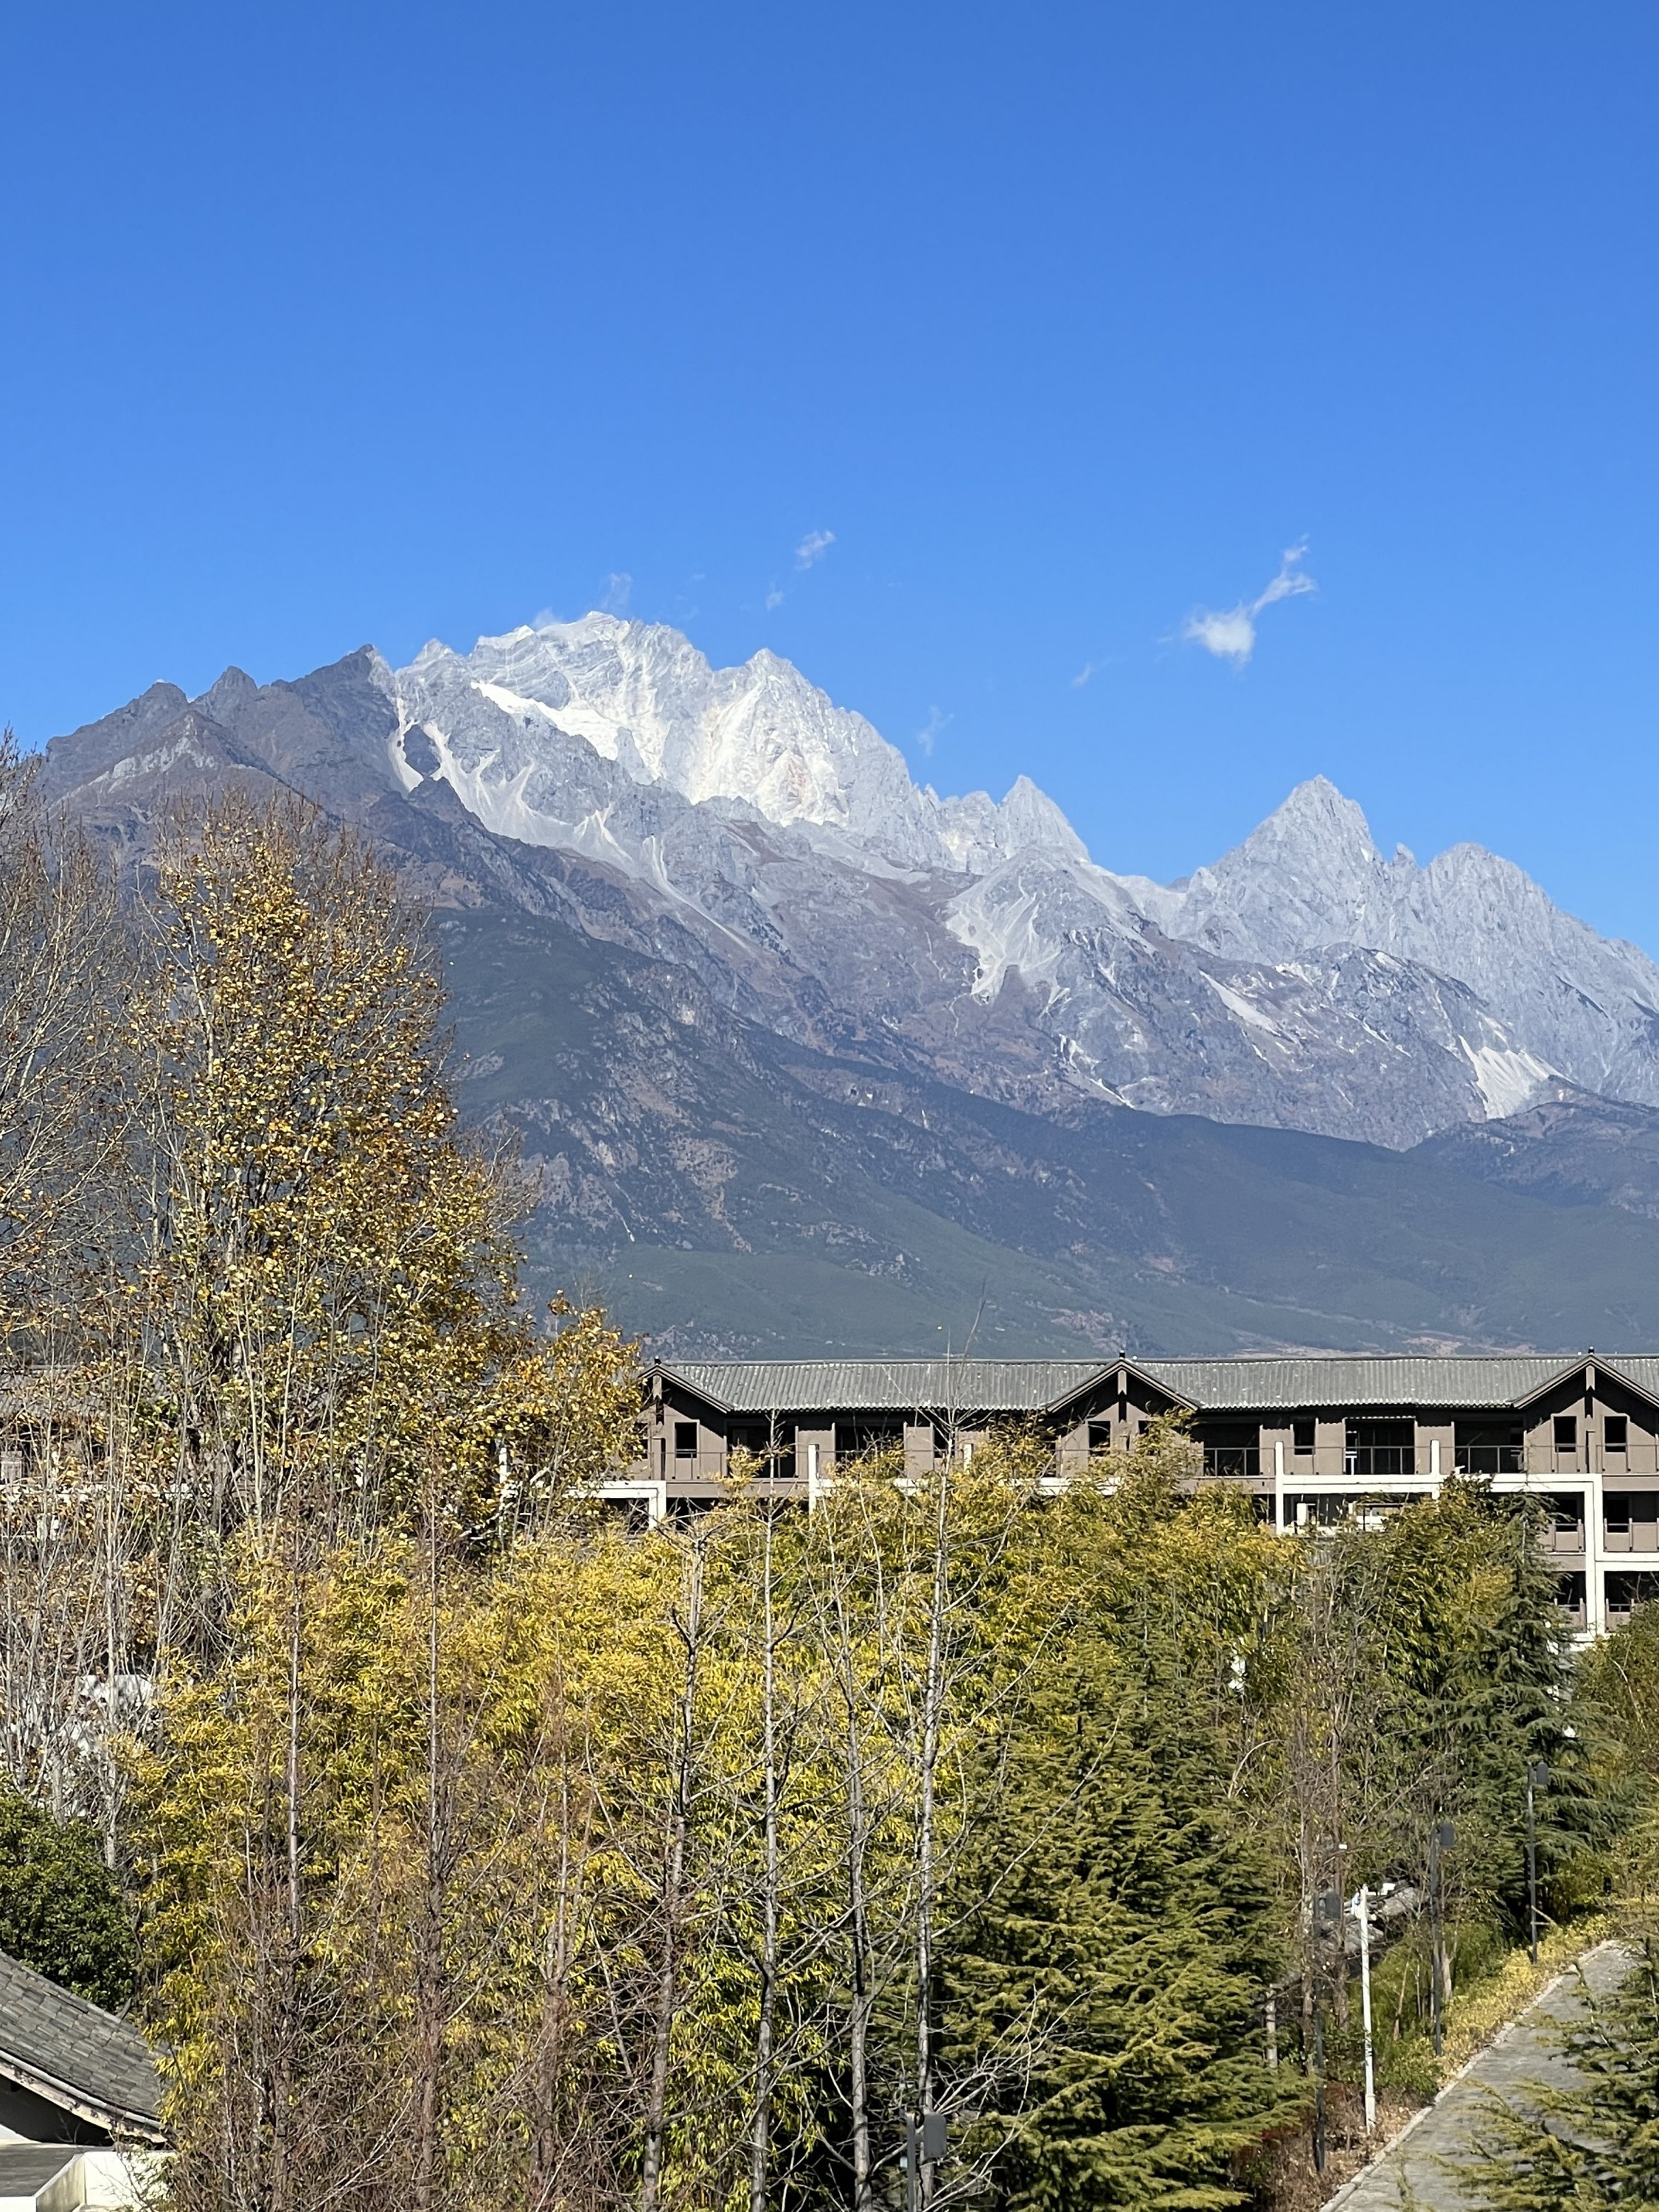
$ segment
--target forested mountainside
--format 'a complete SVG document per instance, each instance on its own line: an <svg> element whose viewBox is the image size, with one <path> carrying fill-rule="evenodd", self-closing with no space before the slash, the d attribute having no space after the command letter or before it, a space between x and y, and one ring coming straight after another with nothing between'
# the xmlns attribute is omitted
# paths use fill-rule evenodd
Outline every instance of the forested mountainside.
<svg viewBox="0 0 1659 2212"><path fill-rule="evenodd" d="M1659 1232L1644 1194L1659 1171L1609 1171L1605 1133L1659 1101L1659 971L1559 912L1517 869L1471 847L1419 866L1376 854L1359 811L1322 781L1304 785L1236 852L1173 889L1097 869L1055 806L1023 779L1000 804L916 787L895 749L770 654L717 672L677 632L596 616L484 641L467 657L434 645L398 672L368 648L295 682L260 686L234 669L194 702L166 684L47 748L49 794L134 856L173 800L226 787L300 791L370 831L440 916L470 1110L515 1129L543 1182L532 1245L544 1279L599 1287L627 1322L679 1350L927 1349L975 1326L988 1346L1215 1350L1285 1345L1571 1344L1659 1334Z"/></svg>

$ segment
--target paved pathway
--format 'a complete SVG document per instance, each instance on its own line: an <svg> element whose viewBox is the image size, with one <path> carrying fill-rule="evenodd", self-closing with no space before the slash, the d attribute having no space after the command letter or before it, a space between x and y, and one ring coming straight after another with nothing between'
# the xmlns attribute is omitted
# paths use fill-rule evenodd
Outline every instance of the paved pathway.
<svg viewBox="0 0 1659 2212"><path fill-rule="evenodd" d="M1481 2119L1484 2090L1511 2094L1528 2081L1568 2080L1570 2069L1543 2030L1545 2019L1568 2017L1582 2005L1578 1974L1571 1972L1551 1987L1492 2045L1478 2054L1430 2106L1418 2116L1379 2158L1330 2199L1328 2212L1401 2212L1402 2179L1429 2212L1457 2212L1467 2203L1456 2182L1437 2161L1466 2154ZM1628 1969L1628 1955L1618 1944L1607 1942L1581 1960L1584 1980L1597 1996L1611 1990Z"/></svg>

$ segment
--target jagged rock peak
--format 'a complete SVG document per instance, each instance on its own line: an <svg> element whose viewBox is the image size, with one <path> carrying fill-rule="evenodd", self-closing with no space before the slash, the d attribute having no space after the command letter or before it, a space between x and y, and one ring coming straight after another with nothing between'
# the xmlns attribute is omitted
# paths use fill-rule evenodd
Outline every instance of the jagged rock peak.
<svg viewBox="0 0 1659 2212"><path fill-rule="evenodd" d="M1000 807L983 793L945 799L914 783L902 757L863 716L837 706L787 660L764 647L739 666L716 669L680 631L595 611L570 623L548 622L480 639L465 656L434 641L390 680L404 721L420 726L457 761L457 789L469 775L468 804L487 813L493 803L485 784L512 771L529 782L574 738L635 785L662 786L690 802L750 809L763 819L837 841L901 866L971 872L1033 842L1082 860L1085 850L1056 805L1022 777ZM513 794L522 826L524 790ZM509 745L501 718L514 726Z"/></svg>

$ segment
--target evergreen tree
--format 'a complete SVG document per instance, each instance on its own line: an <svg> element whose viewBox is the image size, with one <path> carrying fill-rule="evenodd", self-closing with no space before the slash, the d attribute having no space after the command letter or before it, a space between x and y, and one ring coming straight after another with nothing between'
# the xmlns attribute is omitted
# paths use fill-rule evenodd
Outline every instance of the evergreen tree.
<svg viewBox="0 0 1659 2212"><path fill-rule="evenodd" d="M69 1990L108 2008L121 2008L131 1996L135 1978L135 1941L131 1916L115 1878L106 1867L95 1831L83 1821L58 1822L13 1787L0 1788L0 1949Z"/></svg>
<svg viewBox="0 0 1659 2212"><path fill-rule="evenodd" d="M1276 1900L1270 1865L1239 1820L1229 1787L1237 1662L1260 1606L1260 1575L1279 1540L1260 1538L1230 1506L1180 1510L1170 1440L1156 1440L1115 1499L1084 1492L1057 1510L1048 1571L1072 1602L1036 1669L1018 1718L995 1753L1001 1793L998 1818L964 1870L963 1892L974 1903L947 1968L947 2019L957 2069L991 2047L1024 2053L1026 2067L980 2127L1003 2132L994 2196L1008 2206L1216 2208L1241 2200L1230 2179L1232 2162L1301 2103L1300 2080L1269 2072L1251 2016L1274 1969Z"/></svg>

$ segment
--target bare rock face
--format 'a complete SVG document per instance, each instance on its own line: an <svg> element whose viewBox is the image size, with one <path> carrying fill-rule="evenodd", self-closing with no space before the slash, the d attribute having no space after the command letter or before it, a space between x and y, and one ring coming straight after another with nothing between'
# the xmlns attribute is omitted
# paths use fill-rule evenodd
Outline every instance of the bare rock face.
<svg viewBox="0 0 1659 2212"><path fill-rule="evenodd" d="M741 1015L796 1042L853 1051L1030 1109L1060 1114L1085 1099L1411 1146L1438 1130L1517 1112L1558 1079L1618 1099L1659 1104L1659 969L1557 909L1518 868L1468 845L1428 864L1377 852L1360 810L1322 778L1303 785L1238 848L1176 888L1097 869L1057 806L1023 777L1000 802L916 787L897 750L769 652L718 671L678 631L596 614L482 640L465 656L435 642L396 672L368 648L296 683L258 686L234 669L194 702L166 684L48 749L48 777L64 801L127 838L168 792L233 778L298 787L422 864L423 889L443 903L496 899L563 915L589 933L688 965Z"/></svg>
<svg viewBox="0 0 1659 2212"><path fill-rule="evenodd" d="M1001 801L918 787L895 748L770 653L718 671L678 631L593 615L388 665L369 647L298 680L260 685L234 668L195 701L166 684L46 749L47 793L141 866L171 805L229 787L301 793L373 836L434 910L453 984L468 1111L512 1126L544 1180L538 1234L550 1282L597 1284L624 1320L681 1350L936 1349L940 1328L980 1327L988 1349L1577 1344L1658 1329L1659 1045L1659 970L1555 908L1519 869L1471 846L1419 864L1377 852L1359 808L1316 778L1235 849L1178 886L1098 869L1054 803L1023 777Z"/></svg>

